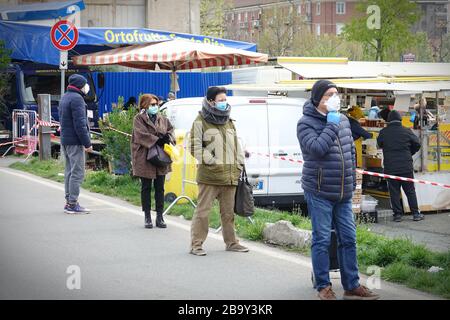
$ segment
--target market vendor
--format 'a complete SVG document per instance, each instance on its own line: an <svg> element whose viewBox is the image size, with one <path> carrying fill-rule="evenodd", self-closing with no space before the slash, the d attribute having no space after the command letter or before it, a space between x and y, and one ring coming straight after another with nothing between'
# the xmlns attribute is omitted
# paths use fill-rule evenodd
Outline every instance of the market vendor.
<svg viewBox="0 0 450 320"><path fill-rule="evenodd" d="M348 121L349 119L352 135L354 141L357 152L356 155L356 164L359 168L362 164L362 140L372 138L372 133L367 132L361 125L359 122L359 119L363 118L364 114L362 110L359 106L354 106L347 110Z"/></svg>
<svg viewBox="0 0 450 320"><path fill-rule="evenodd" d="M354 106L347 110L348 118L350 123L352 134L353 140L355 141L360 138L362 137L364 140L372 138L372 133L370 133L363 128L359 122L359 119L363 118L364 114L362 110L359 106Z"/></svg>
<svg viewBox="0 0 450 320"><path fill-rule="evenodd" d="M394 110L389 112L388 119L388 126L382 129L377 139L377 144L383 151L383 159L384 173L407 178L414 178L413 160L412 156L419 150L421 146L418 138L411 129L402 126L402 117L398 111ZM392 179L388 179L388 184L391 206L394 213L394 221L398 222L402 221L403 212L403 208L401 200L401 188L406 195L411 212L412 212L414 221L420 221L424 219L424 215L420 213L414 186L414 182Z"/></svg>

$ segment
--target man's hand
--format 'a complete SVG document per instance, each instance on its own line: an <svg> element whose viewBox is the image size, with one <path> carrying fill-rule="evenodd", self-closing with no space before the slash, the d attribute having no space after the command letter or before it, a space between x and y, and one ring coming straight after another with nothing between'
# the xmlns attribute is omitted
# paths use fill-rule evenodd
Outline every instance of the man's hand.
<svg viewBox="0 0 450 320"><path fill-rule="evenodd" d="M327 122L331 122L336 124L339 125L340 121L340 114L338 112L334 111L332 112L328 112L327 117Z"/></svg>
<svg viewBox="0 0 450 320"><path fill-rule="evenodd" d="M89 148L85 148L85 152L90 153L93 151L93 147L91 145Z"/></svg>

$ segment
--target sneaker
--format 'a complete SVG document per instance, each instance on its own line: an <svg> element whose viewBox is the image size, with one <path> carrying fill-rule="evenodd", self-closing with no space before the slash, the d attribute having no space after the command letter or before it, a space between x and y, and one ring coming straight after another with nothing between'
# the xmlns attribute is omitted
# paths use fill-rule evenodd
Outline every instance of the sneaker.
<svg viewBox="0 0 450 320"><path fill-rule="evenodd" d="M80 206L79 203L74 204L76 205L68 205L66 210L65 208L65 213L72 214L86 214L90 213L90 210L86 208Z"/></svg>
<svg viewBox="0 0 450 320"><path fill-rule="evenodd" d="M226 248L226 251L241 252L248 252L249 250L248 248L241 245L237 243L235 243Z"/></svg>
<svg viewBox="0 0 450 320"><path fill-rule="evenodd" d="M64 211L66 214L69 207L69 205L67 202L64 207Z"/></svg>
<svg viewBox="0 0 450 320"><path fill-rule="evenodd" d="M414 215L413 220L414 221L419 221L424 220L424 215L422 214L416 214L418 215Z"/></svg>
<svg viewBox="0 0 450 320"><path fill-rule="evenodd" d="M329 287L324 288L319 291L318 296L320 300L337 300L336 296L331 286L327 286Z"/></svg>
<svg viewBox="0 0 450 320"><path fill-rule="evenodd" d="M393 220L395 222L401 222L402 220L402 216L400 215L394 215Z"/></svg>
<svg viewBox="0 0 450 320"><path fill-rule="evenodd" d="M191 249L190 254L192 254L198 256L204 256L206 255L206 251L201 248L194 248L196 249Z"/></svg>
<svg viewBox="0 0 450 320"><path fill-rule="evenodd" d="M374 293L366 287L364 286L359 286L359 287L350 291L345 291L343 297L344 300L376 300L380 298L380 296L379 295Z"/></svg>

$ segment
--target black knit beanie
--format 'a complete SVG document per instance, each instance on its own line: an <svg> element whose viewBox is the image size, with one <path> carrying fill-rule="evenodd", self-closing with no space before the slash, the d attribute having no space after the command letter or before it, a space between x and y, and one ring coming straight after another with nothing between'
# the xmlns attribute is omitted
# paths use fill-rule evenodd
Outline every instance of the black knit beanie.
<svg viewBox="0 0 450 320"><path fill-rule="evenodd" d="M390 111L387 118L387 122L398 121L402 122L402 118L399 112L395 110L391 110L393 111Z"/></svg>
<svg viewBox="0 0 450 320"><path fill-rule="evenodd" d="M76 87L79 89L83 88L84 86L87 82L86 78L83 76L78 74L74 74L70 76L68 80L70 86L71 85Z"/></svg>
<svg viewBox="0 0 450 320"><path fill-rule="evenodd" d="M326 91L331 88L335 88L337 89L336 85L332 82L328 80L317 80L319 81L315 82L312 88L311 95L311 100L313 104L317 107Z"/></svg>

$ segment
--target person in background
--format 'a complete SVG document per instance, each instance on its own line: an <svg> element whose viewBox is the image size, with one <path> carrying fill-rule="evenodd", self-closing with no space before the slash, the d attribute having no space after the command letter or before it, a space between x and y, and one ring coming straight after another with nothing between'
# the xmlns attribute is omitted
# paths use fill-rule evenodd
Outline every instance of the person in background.
<svg viewBox="0 0 450 320"><path fill-rule="evenodd" d="M335 229L338 242L338 258L342 284L345 290L343 298L347 300L374 300L380 297L359 283L356 243L356 227L352 207L352 194L356 187L355 156L355 149L349 122L346 117L339 113L340 101L336 85L329 80L319 80L313 86L310 99L303 105L303 115L297 123L297 135L304 161L302 176L302 186L312 224L312 241L311 252L314 276L317 284L318 296L321 300L336 300L336 296L333 290L329 275L330 263L329 247L330 249L332 225Z"/></svg>
<svg viewBox="0 0 450 320"><path fill-rule="evenodd" d="M421 147L418 137L413 133L411 129L403 127L401 115L398 111L394 110L388 114L388 126L382 129L377 139L377 144L383 151L383 159L384 173L409 178L414 178L413 161L412 157ZM420 221L425 218L419 211L417 199L415 191L414 183L400 180L388 179L388 184L391 206L394 213L394 222L402 222L403 208L401 201L401 187L407 196L409 206L413 216L413 221Z"/></svg>
<svg viewBox="0 0 450 320"><path fill-rule="evenodd" d="M353 139L354 141L362 137L364 140L372 138L372 134L368 132L363 128L359 122L359 119L363 118L364 114L362 110L359 106L353 106L347 112L349 116L348 119L350 123L352 134Z"/></svg>
<svg viewBox="0 0 450 320"><path fill-rule="evenodd" d="M159 102L159 106L162 107L166 102L163 97L164 96L158 96Z"/></svg>
<svg viewBox="0 0 450 320"><path fill-rule="evenodd" d="M355 147L358 152L356 152L356 166L359 167L362 163L362 140L369 139L372 137L372 133L367 132L360 124L359 119L363 118L364 114L362 110L359 106L354 106L347 110L348 119L350 123L352 134L353 139L355 144Z"/></svg>
<svg viewBox="0 0 450 320"><path fill-rule="evenodd" d="M134 118L131 142L132 162L132 167L133 175L141 178L141 198L142 208L145 218L145 228L153 228L151 216L151 189L153 184L155 189L156 217L156 227L163 228L167 228L163 218L164 200L164 193L165 175L171 172L171 166L157 167L150 163L147 159L148 150L156 144L162 147L166 144L175 143L174 128L168 119L159 113L159 102L157 96L150 94L145 94L141 96L139 108L140 112Z"/></svg>
<svg viewBox="0 0 450 320"><path fill-rule="evenodd" d="M244 157L238 141L235 125L230 117L231 107L227 102L226 89L221 87L210 87L202 104L202 108L192 126L190 134L190 151L192 155L198 162L197 168L198 198L198 204L191 222L191 254L198 256L203 256L207 254L203 248L203 244L207 237L209 227L208 218L214 202L217 198L219 202L223 239L226 245L226 251L243 252L249 252L248 248L241 245L236 237L234 221L234 206L236 189L240 175L244 165Z"/></svg>
<svg viewBox="0 0 450 320"><path fill-rule="evenodd" d="M172 91L171 90L168 94L167 101L168 102L176 99L176 96L174 92Z"/></svg>
<svg viewBox="0 0 450 320"><path fill-rule="evenodd" d="M86 104L83 97L87 95L90 89L88 84L86 78L78 74L74 74L69 77L67 91L61 99L58 110L59 112L61 139L61 145L65 158L65 192L66 204L64 208L64 213L75 214L85 214L90 212L90 210L81 206L78 202L80 191L80 187L84 179L85 171L85 152L91 152L93 149L91 143L87 118Z"/></svg>
<svg viewBox="0 0 450 320"><path fill-rule="evenodd" d="M411 113L410 121L413 123L413 127L416 131L417 130L421 128L421 123L425 127L428 125L429 121L429 111L426 110L427 103L425 98L423 96L418 103L414 105L414 109ZM420 116L421 110L422 108L423 120L422 122Z"/></svg>
<svg viewBox="0 0 450 320"><path fill-rule="evenodd" d="M387 106L380 111L378 112L378 116L386 122L388 122L388 116L391 111L392 109L393 111L393 107L394 106L390 105L388 106Z"/></svg>
<svg viewBox="0 0 450 320"><path fill-rule="evenodd" d="M123 110L129 110L131 108L136 108L137 106L137 101L135 97L133 96L131 96L125 104L124 103Z"/></svg>

